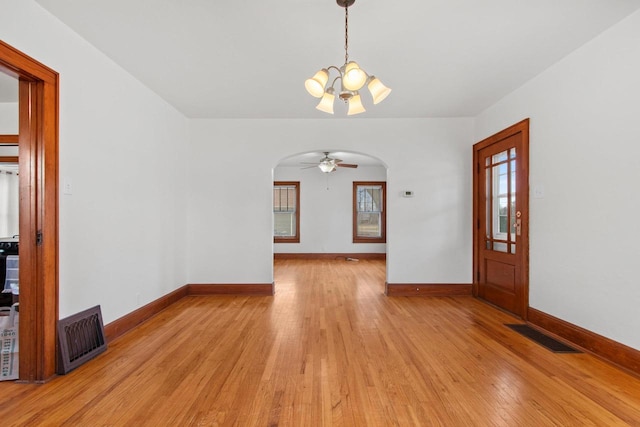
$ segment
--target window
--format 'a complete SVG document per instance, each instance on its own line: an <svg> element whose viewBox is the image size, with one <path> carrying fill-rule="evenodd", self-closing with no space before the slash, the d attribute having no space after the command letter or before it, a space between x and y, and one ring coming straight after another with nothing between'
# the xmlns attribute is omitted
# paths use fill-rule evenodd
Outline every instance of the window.
<svg viewBox="0 0 640 427"><path fill-rule="evenodd" d="M486 158L486 175L487 221L486 228L491 240L487 242L487 249L515 254L516 246L516 166L516 147L510 149Z"/></svg>
<svg viewBox="0 0 640 427"><path fill-rule="evenodd" d="M353 243L386 243L386 211L385 207L386 199L386 182L353 182Z"/></svg>
<svg viewBox="0 0 640 427"><path fill-rule="evenodd" d="M299 226L299 220L300 216L299 201L300 187L299 182L274 182L273 197L274 231L274 243L300 243Z"/></svg>

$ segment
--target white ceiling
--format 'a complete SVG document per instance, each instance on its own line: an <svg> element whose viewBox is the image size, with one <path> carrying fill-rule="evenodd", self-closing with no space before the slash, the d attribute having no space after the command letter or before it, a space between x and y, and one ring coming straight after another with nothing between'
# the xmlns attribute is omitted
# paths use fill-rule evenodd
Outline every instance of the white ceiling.
<svg viewBox="0 0 640 427"><path fill-rule="evenodd" d="M337 108L334 117L314 109L317 100L306 93L303 82L320 68L344 63L344 9L337 6L334 0L225 1L205 0L35 0L187 116L194 118L327 118L344 116L344 108ZM382 104L371 105L368 93L362 97L368 111L356 118L400 118L474 116L560 59L640 7L638 0L405 0L400 2L380 0L359 0L349 9L350 57L394 90Z"/></svg>

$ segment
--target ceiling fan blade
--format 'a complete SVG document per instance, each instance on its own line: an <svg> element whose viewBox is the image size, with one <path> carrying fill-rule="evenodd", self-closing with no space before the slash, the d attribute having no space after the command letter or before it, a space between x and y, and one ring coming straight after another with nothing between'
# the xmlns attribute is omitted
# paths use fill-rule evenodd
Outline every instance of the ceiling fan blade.
<svg viewBox="0 0 640 427"><path fill-rule="evenodd" d="M339 167L353 168L357 168L359 166L356 164L349 164L343 163L339 163L335 165Z"/></svg>
<svg viewBox="0 0 640 427"><path fill-rule="evenodd" d="M344 161L342 159L338 159L336 158L331 160L335 163L339 163Z"/></svg>
<svg viewBox="0 0 640 427"><path fill-rule="evenodd" d="M300 169L309 169L317 167L317 164L315 164L312 166L301 167Z"/></svg>

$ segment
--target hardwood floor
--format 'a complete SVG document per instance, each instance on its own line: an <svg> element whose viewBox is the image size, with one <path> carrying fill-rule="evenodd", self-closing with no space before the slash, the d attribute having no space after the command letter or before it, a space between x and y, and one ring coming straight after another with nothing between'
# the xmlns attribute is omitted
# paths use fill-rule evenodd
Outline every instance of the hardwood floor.
<svg viewBox="0 0 640 427"><path fill-rule="evenodd" d="M505 327L503 323L517 323L516 319L470 297L388 297L384 296L385 261L277 260L275 268L276 295L272 297L197 296L185 297L133 331L111 342L108 351L69 374L42 385L0 384L0 423L4 425L99 426L329 426L597 426L640 425L640 380L587 354L554 354Z"/></svg>

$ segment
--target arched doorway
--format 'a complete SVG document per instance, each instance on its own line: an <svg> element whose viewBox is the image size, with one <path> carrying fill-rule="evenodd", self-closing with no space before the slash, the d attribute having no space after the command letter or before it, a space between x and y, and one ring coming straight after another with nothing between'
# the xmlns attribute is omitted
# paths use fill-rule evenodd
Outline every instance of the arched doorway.
<svg viewBox="0 0 640 427"><path fill-rule="evenodd" d="M323 258L327 259L350 258L386 259L387 251L386 240L359 240L354 238L354 205L355 183L370 183L385 184L387 179L387 167L381 160L367 154L343 150L315 150L289 156L279 161L273 172L274 186L274 259L296 258L301 259ZM282 209L283 204L276 207L276 188L279 183L288 186L298 185L299 199L296 206L286 206L291 210L297 210L299 214L298 238L289 241L277 238L278 226L276 219L280 216L288 217L289 213ZM322 171L332 169L329 165L321 165L324 159L335 161L336 167L330 172ZM285 221L284 233L289 232L291 221ZM383 218L374 213L371 217ZM386 216L386 206L382 213Z"/></svg>
<svg viewBox="0 0 640 427"><path fill-rule="evenodd" d="M23 382L43 382L56 373L56 324L58 317L58 74L32 58L5 43L0 40L0 71L19 79L19 128L20 244L20 367L19 380Z"/></svg>

